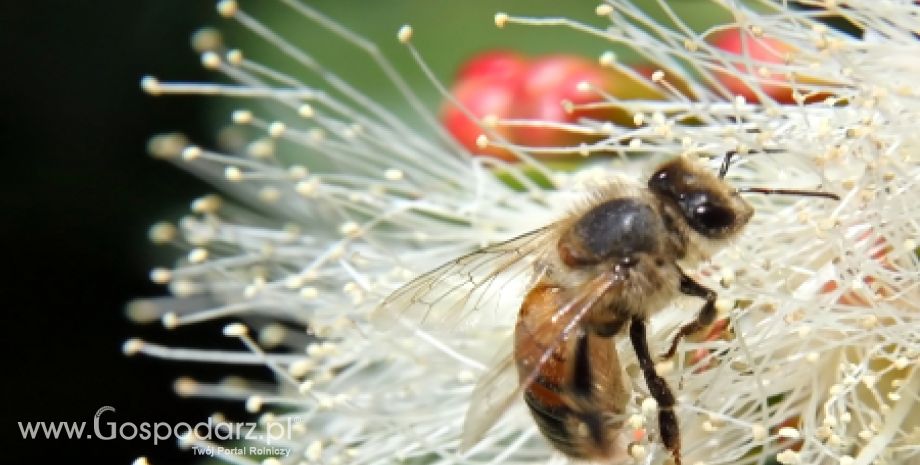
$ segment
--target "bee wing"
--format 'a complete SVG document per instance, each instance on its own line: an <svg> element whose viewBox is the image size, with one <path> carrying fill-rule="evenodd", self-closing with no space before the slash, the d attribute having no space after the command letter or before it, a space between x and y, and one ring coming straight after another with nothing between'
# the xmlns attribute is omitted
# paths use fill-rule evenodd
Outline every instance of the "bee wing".
<svg viewBox="0 0 920 465"><path fill-rule="evenodd" d="M539 375L542 367L552 356L557 347L566 341L580 330L580 323L588 312L602 297L610 292L617 292L625 281L625 275L619 270L605 272L580 287L573 297L564 304L553 316L532 329L535 334L550 331L557 333L556 337L543 353L532 363L533 369L525 376L517 372L513 351L513 341L504 344L497 363L485 374L481 378L474 390L464 423L460 451L465 452L478 443L516 399Z"/></svg>
<svg viewBox="0 0 920 465"><path fill-rule="evenodd" d="M480 378L473 392L463 425L460 451L465 452L478 443L516 399L515 395L519 390L519 378L513 354L514 340L513 335L500 346L502 348L487 372Z"/></svg>
<svg viewBox="0 0 920 465"><path fill-rule="evenodd" d="M496 311L492 316L499 316L498 309L518 308L520 301L514 302L510 300L521 298L535 270L535 263L545 250L553 224L524 234L504 242L485 247L444 264L418 277L390 294L371 314L371 320L379 329L389 329L398 324L412 328L455 330L474 324L491 310Z"/></svg>

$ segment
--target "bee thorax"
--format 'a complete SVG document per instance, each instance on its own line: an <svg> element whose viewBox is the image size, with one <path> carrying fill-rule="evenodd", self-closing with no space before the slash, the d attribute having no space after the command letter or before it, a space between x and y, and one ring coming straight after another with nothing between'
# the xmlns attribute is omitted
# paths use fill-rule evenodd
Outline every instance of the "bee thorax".
<svg viewBox="0 0 920 465"><path fill-rule="evenodd" d="M605 261L630 258L638 253L654 253L659 247L659 238L664 230L660 217L650 205L638 198L618 198L599 204L586 213L565 232L558 244L559 256L566 265L572 268L598 264Z"/></svg>

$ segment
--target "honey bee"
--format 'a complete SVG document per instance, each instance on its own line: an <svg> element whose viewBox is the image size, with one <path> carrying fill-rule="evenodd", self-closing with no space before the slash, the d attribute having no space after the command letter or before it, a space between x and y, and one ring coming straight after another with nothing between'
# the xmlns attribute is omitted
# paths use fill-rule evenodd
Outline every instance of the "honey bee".
<svg viewBox="0 0 920 465"><path fill-rule="evenodd" d="M486 307L514 280L531 275L518 312L513 339L475 386L464 426L461 451L477 443L520 394L545 438L558 450L572 458L612 461L629 446L621 443L622 418L630 396L612 337L627 333L649 392L658 404L658 435L677 465L681 465L681 443L674 396L666 381L657 373L646 335L646 321L680 294L705 300L695 317L677 331L663 357L672 358L681 339L708 327L716 318L717 293L691 278L683 269L707 258L740 234L755 211L740 195L746 193L799 195L839 199L829 192L762 188L733 188L724 179L735 152L725 154L718 175L686 158L678 157L659 165L645 185L619 180L595 191L588 202L559 221L510 240L480 249L424 274L389 295L374 312L375 321L398 321L425 328L457 328L470 321L488 317Z"/></svg>

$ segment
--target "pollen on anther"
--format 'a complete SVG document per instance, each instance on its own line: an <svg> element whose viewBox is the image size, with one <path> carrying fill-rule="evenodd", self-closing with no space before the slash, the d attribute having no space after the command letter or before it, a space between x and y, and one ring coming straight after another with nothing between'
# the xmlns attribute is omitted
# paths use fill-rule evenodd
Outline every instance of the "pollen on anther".
<svg viewBox="0 0 920 465"><path fill-rule="evenodd" d="M878 317L874 315L867 315L860 320L860 326L866 329L871 329L876 327L878 323Z"/></svg>
<svg viewBox="0 0 920 465"><path fill-rule="evenodd" d="M141 81L141 87L147 94L155 96L161 94L161 89L160 84L158 79L152 76L144 76Z"/></svg>
<svg viewBox="0 0 920 465"><path fill-rule="evenodd" d="M342 235L349 237L357 237L361 234L361 229L360 225L352 221L344 223L340 226L339 231Z"/></svg>
<svg viewBox="0 0 920 465"><path fill-rule="evenodd" d="M208 51L212 51L220 49L223 44L222 34L216 29L211 27L202 27L194 32L191 37L191 43L192 47L196 52L201 53Z"/></svg>
<svg viewBox="0 0 920 465"><path fill-rule="evenodd" d="M489 140L487 136L483 134L480 134L476 139L475 143L478 148L482 149L487 148L489 144Z"/></svg>
<svg viewBox="0 0 920 465"><path fill-rule="evenodd" d="M151 281L157 284L167 284L172 278L172 274L171 270L164 268L154 268L150 273L149 277Z"/></svg>
<svg viewBox="0 0 920 465"><path fill-rule="evenodd" d="M132 465L150 465L150 464L149 460L145 457L142 456L135 459L132 463Z"/></svg>
<svg viewBox="0 0 920 465"><path fill-rule="evenodd" d="M125 309L125 314L130 321L144 324L153 322L160 318L160 308L154 303L148 300L137 300L129 303Z"/></svg>
<svg viewBox="0 0 920 465"><path fill-rule="evenodd" d="M322 457L323 447L321 441L315 440L308 446L304 453L305 458L312 462L318 462Z"/></svg>
<svg viewBox="0 0 920 465"><path fill-rule="evenodd" d="M288 175L293 179L301 179L306 178L309 174L309 169L302 165L293 165L288 168Z"/></svg>
<svg viewBox="0 0 920 465"><path fill-rule="evenodd" d="M238 66L243 63L244 57L242 51L238 49L233 49L227 52L226 57L227 62L234 66Z"/></svg>
<svg viewBox="0 0 920 465"><path fill-rule="evenodd" d="M191 431L183 431L179 434L178 441L179 446L185 448L190 446L197 436L192 429Z"/></svg>
<svg viewBox="0 0 920 465"><path fill-rule="evenodd" d="M640 444L632 444L629 448L629 453L632 458L637 461L641 461L646 457L647 453L645 447Z"/></svg>
<svg viewBox="0 0 920 465"><path fill-rule="evenodd" d="M665 360L655 364L655 368L656 372L660 375L665 376L671 373L674 369L674 364L673 360Z"/></svg>
<svg viewBox="0 0 920 465"><path fill-rule="evenodd" d="M181 155L182 159L186 161L193 161L201 156L202 150L196 146L192 145L186 147L182 150Z"/></svg>
<svg viewBox="0 0 920 465"><path fill-rule="evenodd" d="M611 66L615 64L617 60L617 57L615 53L611 51L604 51L600 56L598 61L600 65L605 66Z"/></svg>
<svg viewBox="0 0 920 465"><path fill-rule="evenodd" d="M293 275L288 277L284 280L284 287L290 290L295 290L301 288L304 284L304 280L302 276L297 275Z"/></svg>
<svg viewBox="0 0 920 465"><path fill-rule="evenodd" d="M364 292L357 283L353 282L347 282L343 287L343 292L351 297L352 303L357 305L364 301Z"/></svg>
<svg viewBox="0 0 920 465"><path fill-rule="evenodd" d="M778 430L777 435L780 437L791 439L799 439L801 436L800 432L796 428L790 427L783 427Z"/></svg>
<svg viewBox="0 0 920 465"><path fill-rule="evenodd" d="M288 330L283 326L276 323L271 324L268 324L259 330L258 337L259 342L264 346L268 348L278 347L285 339Z"/></svg>
<svg viewBox="0 0 920 465"><path fill-rule="evenodd" d="M254 158L261 159L266 159L272 157L274 154L275 146L274 141L267 139L260 139L252 142L247 146L247 153Z"/></svg>
<svg viewBox="0 0 920 465"><path fill-rule="evenodd" d="M722 285L728 287L735 281L736 275L735 271L731 268L726 267L721 270L720 275L720 280Z"/></svg>
<svg viewBox="0 0 920 465"><path fill-rule="evenodd" d="M197 393L198 389L198 383L193 379L186 377L177 378L173 385L174 391L181 397L188 397L193 395Z"/></svg>
<svg viewBox="0 0 920 465"><path fill-rule="evenodd" d="M221 0L217 5L217 10L220 15L226 18L234 17L240 8L235 0Z"/></svg>
<svg viewBox="0 0 920 465"><path fill-rule="evenodd" d="M230 337L239 337L244 336L248 333L248 329L245 324L239 323L231 323L224 326L223 331L223 335Z"/></svg>
<svg viewBox="0 0 920 465"><path fill-rule="evenodd" d="M780 463L784 465L795 465L800 463L800 459L799 454L794 451L790 449L786 449L776 455L776 460Z"/></svg>
<svg viewBox="0 0 920 465"><path fill-rule="evenodd" d="M128 356L132 356L140 352L143 348L145 344L143 340L136 338L131 338L124 342L122 346L122 353Z"/></svg>
<svg viewBox="0 0 920 465"><path fill-rule="evenodd" d="M734 304L730 299L724 298L717 298L715 305L716 311L720 314L724 314L728 312L733 308Z"/></svg>
<svg viewBox="0 0 920 465"><path fill-rule="evenodd" d="M234 123L244 125L249 124L253 121L253 116L252 112L248 110L240 109L241 110L236 110L231 113L231 119Z"/></svg>
<svg viewBox="0 0 920 465"><path fill-rule="evenodd" d="M404 174L402 170L396 169L388 169L384 172L384 176L387 180L394 181L398 181L404 179Z"/></svg>
<svg viewBox="0 0 920 465"><path fill-rule="evenodd" d="M202 214L213 214L219 210L222 202L219 196L211 194L212 195L207 195L194 200L189 208L195 213Z"/></svg>
<svg viewBox="0 0 920 465"><path fill-rule="evenodd" d="M308 104L304 103L298 107L298 113L300 117L307 118L311 118L315 116L315 112L312 106Z"/></svg>
<svg viewBox="0 0 920 465"><path fill-rule="evenodd" d="M174 225L168 222L159 222L151 226L148 232L148 239L155 244L164 244L170 242L176 238L178 231Z"/></svg>
<svg viewBox="0 0 920 465"><path fill-rule="evenodd" d="M575 110L575 104L571 100L565 99L560 102L560 104L567 115L568 114L572 114Z"/></svg>
<svg viewBox="0 0 920 465"><path fill-rule="evenodd" d="M169 312L164 314L161 318L161 324L167 329L172 329L176 328L179 324L179 316L172 312Z"/></svg>
<svg viewBox="0 0 920 465"><path fill-rule="evenodd" d="M166 133L156 135L150 138L147 145L148 152L154 157L164 159L172 159L180 155L183 149L189 145L186 137L180 133Z"/></svg>
<svg viewBox="0 0 920 465"><path fill-rule="evenodd" d="M397 37L399 42L404 44L408 43L411 39L413 34L413 28L408 25L404 25L398 30Z"/></svg>
<svg viewBox="0 0 920 465"><path fill-rule="evenodd" d="M295 186L297 193L305 197L309 197L315 195L319 187L319 181L316 179L311 179L298 182Z"/></svg>
<svg viewBox="0 0 920 465"><path fill-rule="evenodd" d="M655 412L658 408L658 404L656 400L652 397L647 397L642 401L641 406L642 412L647 416L649 416Z"/></svg>
<svg viewBox="0 0 920 465"><path fill-rule="evenodd" d="M502 28L506 25L509 19L509 15L505 13L496 13L494 17L494 22L497 27Z"/></svg>
<svg viewBox="0 0 920 465"><path fill-rule="evenodd" d="M306 394L312 390L315 383L311 380L306 380L298 386L298 392L301 394Z"/></svg>
<svg viewBox="0 0 920 465"><path fill-rule="evenodd" d="M234 166L227 166L224 171L224 176L228 181L235 182L241 181L243 178L243 173L238 167Z"/></svg>
<svg viewBox="0 0 920 465"><path fill-rule="evenodd" d="M599 16L607 16L613 12L613 8L611 5L604 3L605 4L600 4L596 6L595 10L595 14Z"/></svg>
<svg viewBox="0 0 920 465"><path fill-rule="evenodd" d="M215 70L219 68L221 64L221 56L214 52L206 52L201 55L201 63L206 69Z"/></svg>
<svg viewBox="0 0 920 465"><path fill-rule="evenodd" d="M326 134L324 130L320 128L311 128L307 133L308 140L312 143L317 144L322 143L326 138Z"/></svg>
<svg viewBox="0 0 920 465"><path fill-rule="evenodd" d="M665 75L665 73L661 70L657 70L652 73L652 74L651 78L653 82L659 82L663 80Z"/></svg>
<svg viewBox="0 0 920 465"><path fill-rule="evenodd" d="M483 126L490 127L496 127L500 120L499 116L495 114L492 113L481 116L481 122Z"/></svg>
<svg viewBox="0 0 920 465"><path fill-rule="evenodd" d="M295 378L299 378L304 376L308 374L311 370L315 368L315 362L308 358L305 358L292 362L288 368L288 373Z"/></svg>
<svg viewBox="0 0 920 465"><path fill-rule="evenodd" d="M195 248L189 252L187 257L189 261L194 264L198 264L204 262L208 257L208 251L203 248Z"/></svg>
<svg viewBox="0 0 920 465"><path fill-rule="evenodd" d="M276 138L280 137L284 134L286 130L286 125L282 122L276 121L269 124L268 132L270 136Z"/></svg>
<svg viewBox="0 0 920 465"><path fill-rule="evenodd" d="M200 292L200 286L195 282L187 280L176 280L174 279L169 286L170 291L177 297L187 297Z"/></svg>
<svg viewBox="0 0 920 465"><path fill-rule="evenodd" d="M259 200L260 200L268 204L272 204L278 202L278 200L281 200L281 191L279 191L277 187L271 186L266 186L259 190Z"/></svg>
<svg viewBox="0 0 920 465"><path fill-rule="evenodd" d="M645 424L645 417L641 415L637 414L632 414L626 422L634 429L638 429L642 428Z"/></svg>
<svg viewBox="0 0 920 465"><path fill-rule="evenodd" d="M300 297L306 300L310 300L314 299L318 297L318 292L317 288L313 287L307 287L300 290Z"/></svg>
<svg viewBox="0 0 920 465"><path fill-rule="evenodd" d="M260 411L262 407L264 402L262 397L257 395L253 395L248 398L245 403L245 408L248 412L252 413L256 413Z"/></svg>
<svg viewBox="0 0 920 465"><path fill-rule="evenodd" d="M468 384L474 382L476 379L476 375L472 371L464 369L464 370L459 370L456 377L457 381L464 384Z"/></svg>

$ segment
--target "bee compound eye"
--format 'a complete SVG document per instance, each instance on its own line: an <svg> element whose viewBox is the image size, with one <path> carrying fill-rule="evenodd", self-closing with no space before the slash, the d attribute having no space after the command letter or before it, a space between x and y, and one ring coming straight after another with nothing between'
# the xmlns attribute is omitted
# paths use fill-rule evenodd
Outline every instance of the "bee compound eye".
<svg viewBox="0 0 920 465"><path fill-rule="evenodd" d="M709 202L705 202L695 207L693 213L693 217L699 224L708 229L722 229L731 226L735 220L735 215L730 209L715 205Z"/></svg>
<svg viewBox="0 0 920 465"><path fill-rule="evenodd" d="M648 180L648 187L653 191L670 196L673 194L674 188L671 176L667 169L663 169L653 174Z"/></svg>

